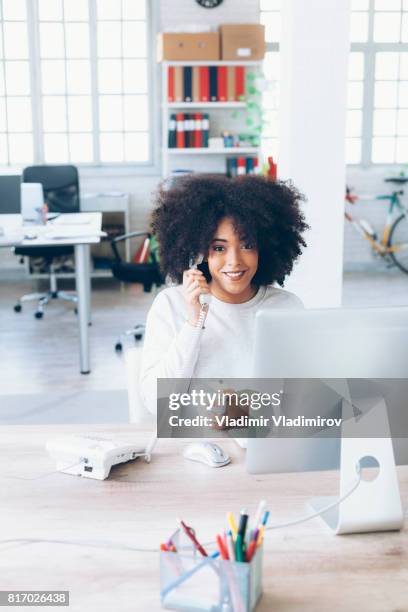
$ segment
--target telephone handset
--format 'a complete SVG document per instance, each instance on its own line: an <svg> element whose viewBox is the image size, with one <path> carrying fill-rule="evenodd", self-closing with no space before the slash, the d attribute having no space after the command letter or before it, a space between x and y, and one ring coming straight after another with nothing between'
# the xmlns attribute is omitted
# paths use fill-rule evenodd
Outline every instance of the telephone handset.
<svg viewBox="0 0 408 612"><path fill-rule="evenodd" d="M197 323L197 327L204 328L204 325L208 311L209 306L211 302L211 294L204 293L199 295L199 301L201 306L199 318ZM200 254L196 260L190 258L189 267L191 269L197 269L199 265L204 261L204 255Z"/></svg>

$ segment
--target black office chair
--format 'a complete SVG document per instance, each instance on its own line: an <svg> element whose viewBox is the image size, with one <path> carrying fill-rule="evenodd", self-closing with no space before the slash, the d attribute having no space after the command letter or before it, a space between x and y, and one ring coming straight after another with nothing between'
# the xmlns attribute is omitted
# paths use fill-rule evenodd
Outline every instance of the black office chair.
<svg viewBox="0 0 408 612"><path fill-rule="evenodd" d="M77 167L70 165L46 165L42 166L31 166L23 169L22 182L43 184L44 198L51 213L74 213L80 211L79 181ZM52 299L62 299L76 304L77 300L76 294L70 292L58 291L57 286L56 267L54 263L54 259L73 255L74 251L72 246L38 247L33 246L27 247L15 247L14 253L22 257L40 258L44 261L46 270L49 274L50 280L50 287L48 291L43 293L32 293L23 295L14 306L15 312L21 312L23 302L38 300L38 305L34 316L39 319L43 317L45 305Z"/></svg>
<svg viewBox="0 0 408 612"><path fill-rule="evenodd" d="M150 263L124 262L121 257L117 245L119 242L133 238L145 236L146 238L144 246L149 247L152 236L149 232L132 232L127 234L119 236L111 240L111 246L113 251L114 259L112 266L112 272L114 277L118 280L125 283L138 283L142 284L145 292L150 292L154 286L157 288L164 284L164 280L160 272L159 265L156 257L154 251L150 251ZM145 328L145 324L137 324L122 333L115 345L115 350L119 353L123 348L122 340L123 336L133 336L137 342L142 339Z"/></svg>

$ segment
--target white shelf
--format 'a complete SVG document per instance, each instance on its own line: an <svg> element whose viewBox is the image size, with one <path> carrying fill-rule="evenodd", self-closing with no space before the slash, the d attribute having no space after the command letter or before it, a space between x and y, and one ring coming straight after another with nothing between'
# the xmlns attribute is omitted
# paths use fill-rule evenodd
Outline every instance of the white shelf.
<svg viewBox="0 0 408 612"><path fill-rule="evenodd" d="M186 61L165 61L161 64L166 67L173 66L245 66L261 66L264 61L238 61L216 60L189 61L185 60Z"/></svg>
<svg viewBox="0 0 408 612"><path fill-rule="evenodd" d="M183 154L203 154L212 155L216 154L220 155L231 154L250 154L248 153L259 154L259 148L255 147L236 147L214 148L196 148L192 147L190 148L165 148L164 151L168 154L174 154L178 155Z"/></svg>
<svg viewBox="0 0 408 612"><path fill-rule="evenodd" d="M210 109L241 108L246 108L246 102L235 101L237 102L229 101L231 102L170 102L166 105L168 109L175 108L203 108Z"/></svg>

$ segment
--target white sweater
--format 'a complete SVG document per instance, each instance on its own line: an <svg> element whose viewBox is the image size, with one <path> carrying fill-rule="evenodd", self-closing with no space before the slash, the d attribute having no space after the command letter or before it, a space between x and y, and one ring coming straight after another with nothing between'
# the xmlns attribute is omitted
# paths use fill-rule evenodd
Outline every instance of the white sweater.
<svg viewBox="0 0 408 612"><path fill-rule="evenodd" d="M232 304L226 303L212 296L204 329L195 328L187 322L187 310L181 287L177 286L161 291L156 298L148 314L142 358L141 376L140 380L142 396L148 410L155 415L157 408L157 378L249 378L252 374L250 369L253 359L253 346L255 315L259 307L288 308L302 308L302 303L295 295L287 291L272 287L260 287L256 295L250 300L241 304Z"/></svg>

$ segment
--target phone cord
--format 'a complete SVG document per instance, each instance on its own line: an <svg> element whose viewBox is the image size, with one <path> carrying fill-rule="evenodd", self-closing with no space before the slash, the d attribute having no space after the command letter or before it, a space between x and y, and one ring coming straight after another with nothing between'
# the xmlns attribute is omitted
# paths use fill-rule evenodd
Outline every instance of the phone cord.
<svg viewBox="0 0 408 612"><path fill-rule="evenodd" d="M201 329L205 329L205 323L209 308L208 304L205 303L201 305L199 317L196 324L196 327Z"/></svg>

